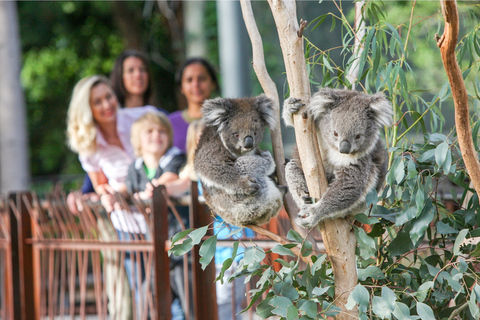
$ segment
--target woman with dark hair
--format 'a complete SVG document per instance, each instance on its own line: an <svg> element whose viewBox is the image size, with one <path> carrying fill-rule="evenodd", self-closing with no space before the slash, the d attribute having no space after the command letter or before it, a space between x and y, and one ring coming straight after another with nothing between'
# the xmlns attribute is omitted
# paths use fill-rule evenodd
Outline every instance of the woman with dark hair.
<svg viewBox="0 0 480 320"><path fill-rule="evenodd" d="M148 66L148 60L144 54L136 50L126 50L120 54L115 63L110 77L111 79L112 85L120 105L126 108L133 108L152 104L153 97L152 84L152 74Z"/></svg>
<svg viewBox="0 0 480 320"><path fill-rule="evenodd" d="M186 139L188 127L191 122L202 117L201 110L204 100L211 98L212 93L219 88L216 72L209 62L202 58L197 57L187 59L180 67L176 73L175 80L187 102L187 109L171 113L169 116L174 132L174 146L178 147L184 152L186 152Z"/></svg>

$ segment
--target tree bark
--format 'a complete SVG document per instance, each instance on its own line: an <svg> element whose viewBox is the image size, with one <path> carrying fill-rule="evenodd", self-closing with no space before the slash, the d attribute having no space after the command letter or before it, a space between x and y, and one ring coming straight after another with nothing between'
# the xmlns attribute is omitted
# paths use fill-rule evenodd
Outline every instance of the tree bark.
<svg viewBox="0 0 480 320"><path fill-rule="evenodd" d="M328 256L332 264L335 278L335 292L336 304L342 310L336 319L351 319L357 316L357 310L349 310L345 308L349 294L358 282L355 257L356 238L350 225L344 218L334 220L328 220L319 225ZM309 101L311 93L304 55L303 39L302 34L306 23L301 21L301 28L298 24L296 14L296 5L294 0L268 0L278 30L290 91L290 96L300 98L305 104ZM310 195L319 199L328 187L316 135L313 121L302 111L294 117L295 131L297 144Z"/></svg>
<svg viewBox="0 0 480 320"><path fill-rule="evenodd" d="M0 77L0 193L6 193L16 191L23 191L29 189L30 177L27 136L26 111L22 89L20 81L21 55L17 13L17 4L13 1L0 1L0 68L1 72Z"/></svg>
<svg viewBox="0 0 480 320"><path fill-rule="evenodd" d="M205 57L207 54L207 39L205 29L206 2L202 0L197 1L185 1L182 3L183 7L184 35L184 39L186 55L186 58L196 56Z"/></svg>
<svg viewBox="0 0 480 320"><path fill-rule="evenodd" d="M456 1L451 1L441 0L442 13L445 20L445 28L442 37L437 39L437 44L440 50L442 61L449 81L454 102L455 112L455 124L460 148L469 176L477 194L480 192L480 165L473 142L469 116L469 110L468 97L466 88L461 71L458 64L455 53L455 48L458 40L459 26L458 13Z"/></svg>
<svg viewBox="0 0 480 320"><path fill-rule="evenodd" d="M358 78L359 64L360 58L364 49L362 42L363 38L365 34L365 21L363 15L362 8L366 1L361 0L363 1L355 2L355 22L354 26L355 30L355 35L353 55L357 58L353 62L349 72L346 77L352 85L352 90L355 90L357 78Z"/></svg>

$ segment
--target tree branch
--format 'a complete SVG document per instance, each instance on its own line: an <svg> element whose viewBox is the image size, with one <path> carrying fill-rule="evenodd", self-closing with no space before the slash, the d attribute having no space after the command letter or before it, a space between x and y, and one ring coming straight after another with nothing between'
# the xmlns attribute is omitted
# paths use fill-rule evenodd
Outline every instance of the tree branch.
<svg viewBox="0 0 480 320"><path fill-rule="evenodd" d="M349 223L344 218L334 220L328 220L319 225L327 253L331 261L335 277L335 290L336 304L342 311L336 319L353 319L357 313L356 309L348 311L345 306L347 302L348 293L352 291L358 282L355 255L356 239ZM268 0L277 27L285 65L291 96L302 99L305 104L309 101L311 93L304 55L303 38L298 37L300 28L297 21L295 0ZM323 166L317 135L313 121L300 111L294 118L295 130L297 145L310 195L316 198L320 198L322 194L326 192L328 185Z"/></svg>
<svg viewBox="0 0 480 320"><path fill-rule="evenodd" d="M459 26L458 13L456 1L451 1L441 0L442 13L445 20L445 29L441 38L437 39L437 45L439 46L442 60L450 85L455 107L455 120L456 128L460 149L469 175L477 194L480 194L480 165L473 142L470 124L469 111L468 96L463 77L456 58L455 49L458 40Z"/></svg>
<svg viewBox="0 0 480 320"><path fill-rule="evenodd" d="M253 60L252 64L255 72L264 92L273 102L275 119L277 124L276 128L270 128L274 156L278 180L280 185L286 185L284 165L285 157L283 147L281 129L279 99L278 91L274 82L269 75L265 63L262 39L256 24L250 0L240 0L242 12L246 27L252 44ZM293 219L293 214L299 212L290 193L287 193L284 198L284 204L293 228L295 230L304 237L308 235L305 230L296 225ZM316 245L314 239L310 236L312 244Z"/></svg>

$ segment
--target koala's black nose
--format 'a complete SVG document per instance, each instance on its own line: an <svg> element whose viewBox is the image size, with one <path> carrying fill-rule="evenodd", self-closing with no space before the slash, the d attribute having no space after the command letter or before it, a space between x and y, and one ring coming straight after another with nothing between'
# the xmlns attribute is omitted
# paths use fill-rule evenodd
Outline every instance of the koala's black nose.
<svg viewBox="0 0 480 320"><path fill-rule="evenodd" d="M340 152L344 154L346 154L350 153L351 149L351 145L349 141L345 140L343 140L340 144Z"/></svg>
<svg viewBox="0 0 480 320"><path fill-rule="evenodd" d="M246 136L244 140L244 148L248 149L253 148L254 142L253 137L251 136Z"/></svg>

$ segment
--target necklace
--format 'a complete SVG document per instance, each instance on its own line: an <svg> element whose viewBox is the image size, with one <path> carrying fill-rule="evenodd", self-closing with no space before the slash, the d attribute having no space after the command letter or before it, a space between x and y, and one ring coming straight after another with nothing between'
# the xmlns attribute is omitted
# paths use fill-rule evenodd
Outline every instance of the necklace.
<svg viewBox="0 0 480 320"><path fill-rule="evenodd" d="M190 123L194 121L195 120L200 119L201 118L196 118L190 117L188 113L188 109L186 109L182 111L182 116L184 120L188 123Z"/></svg>

